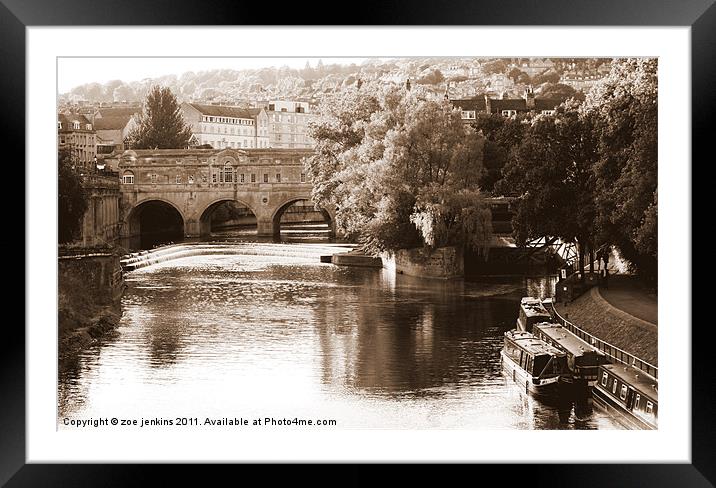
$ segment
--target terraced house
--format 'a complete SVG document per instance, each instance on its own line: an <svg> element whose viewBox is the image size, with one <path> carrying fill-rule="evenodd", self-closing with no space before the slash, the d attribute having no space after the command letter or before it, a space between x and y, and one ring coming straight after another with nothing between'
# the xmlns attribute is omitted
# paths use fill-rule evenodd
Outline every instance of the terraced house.
<svg viewBox="0 0 716 488"><path fill-rule="evenodd" d="M69 149L78 160L85 166L89 166L94 163L96 152L96 132L90 120L86 116L78 114L70 114L60 113L58 116L58 141L59 149Z"/></svg>
<svg viewBox="0 0 716 488"><path fill-rule="evenodd" d="M196 145L209 145L215 149L226 149L269 148L269 133L268 116L263 108L245 108L233 106L215 105L208 105L184 102L181 107L185 121L191 128Z"/></svg>

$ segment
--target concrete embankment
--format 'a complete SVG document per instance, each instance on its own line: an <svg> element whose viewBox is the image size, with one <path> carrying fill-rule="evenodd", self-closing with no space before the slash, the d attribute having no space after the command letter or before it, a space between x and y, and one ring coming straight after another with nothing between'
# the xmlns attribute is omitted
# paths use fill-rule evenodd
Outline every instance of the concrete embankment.
<svg viewBox="0 0 716 488"><path fill-rule="evenodd" d="M366 255L360 251L356 250L353 250L349 252L332 255L331 262L336 265L381 268L383 267L383 260L379 257L374 257Z"/></svg>
<svg viewBox="0 0 716 488"><path fill-rule="evenodd" d="M643 320L615 307L604 299L600 293L599 287L594 287L573 301L567 304L556 303L555 308L559 314L580 328L604 341L622 349L631 354L658 367L658 328L656 324Z"/></svg>
<svg viewBox="0 0 716 488"><path fill-rule="evenodd" d="M125 286L119 262L119 255L109 251L103 252L76 252L58 257L58 333L60 366L66 361L71 360L82 350L115 330L121 316L120 299Z"/></svg>

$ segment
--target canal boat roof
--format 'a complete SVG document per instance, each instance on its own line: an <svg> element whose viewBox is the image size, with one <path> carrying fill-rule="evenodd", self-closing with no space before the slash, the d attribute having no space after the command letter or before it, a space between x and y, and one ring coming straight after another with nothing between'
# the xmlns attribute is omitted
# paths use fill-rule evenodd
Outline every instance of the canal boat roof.
<svg viewBox="0 0 716 488"><path fill-rule="evenodd" d="M548 311L544 306L541 301L537 298L529 297L523 297L521 300L521 306L525 313L527 317L538 316L546 316L551 317Z"/></svg>
<svg viewBox="0 0 716 488"><path fill-rule="evenodd" d="M559 324L544 322L533 326L558 343L573 355L578 356L590 351L600 355L604 355L604 353L580 338Z"/></svg>
<svg viewBox="0 0 716 488"><path fill-rule="evenodd" d="M640 370L634 367L618 364L606 364L600 366L610 373L620 378L626 383L632 386L640 392L658 401L658 382L655 378Z"/></svg>
<svg viewBox="0 0 716 488"><path fill-rule="evenodd" d="M559 357L565 356L565 353L541 340L537 338L528 332L516 330L506 331L504 335L517 344L522 349L535 356L547 354Z"/></svg>

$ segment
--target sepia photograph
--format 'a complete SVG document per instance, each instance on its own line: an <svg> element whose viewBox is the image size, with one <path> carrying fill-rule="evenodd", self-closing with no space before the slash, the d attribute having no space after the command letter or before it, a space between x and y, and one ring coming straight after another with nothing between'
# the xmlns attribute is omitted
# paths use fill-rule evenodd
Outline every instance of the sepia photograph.
<svg viewBox="0 0 716 488"><path fill-rule="evenodd" d="M495 57L431 56L375 57L58 57L56 66L57 164L57 430L86 431L102 429L229 431L372 430L659 430L658 195L659 58L655 57Z"/></svg>

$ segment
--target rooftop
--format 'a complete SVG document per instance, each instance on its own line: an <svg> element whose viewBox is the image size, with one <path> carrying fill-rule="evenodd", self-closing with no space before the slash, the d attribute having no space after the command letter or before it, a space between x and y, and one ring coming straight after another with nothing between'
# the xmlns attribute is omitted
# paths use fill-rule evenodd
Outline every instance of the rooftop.
<svg viewBox="0 0 716 488"><path fill-rule="evenodd" d="M634 367L614 364L608 364L601 367L624 380L627 383L633 386L642 393L651 397L655 400L658 400L658 383L656 379L642 371Z"/></svg>
<svg viewBox="0 0 716 488"><path fill-rule="evenodd" d="M204 115L213 116L238 118L249 119L253 119L260 113L262 109L250 108L245 108L233 106L213 105L209 105L193 103L185 103Z"/></svg>
<svg viewBox="0 0 716 488"><path fill-rule="evenodd" d="M565 328L558 324L546 323L535 324L533 327L541 332L546 336L557 342L572 354L576 355L580 355L585 352L591 351L601 355L603 353L588 343L578 337Z"/></svg>

